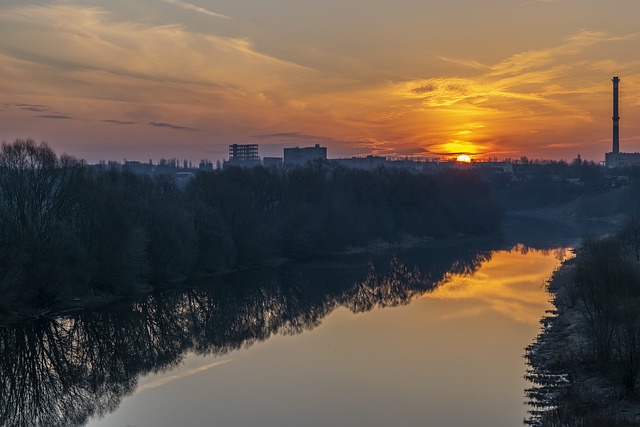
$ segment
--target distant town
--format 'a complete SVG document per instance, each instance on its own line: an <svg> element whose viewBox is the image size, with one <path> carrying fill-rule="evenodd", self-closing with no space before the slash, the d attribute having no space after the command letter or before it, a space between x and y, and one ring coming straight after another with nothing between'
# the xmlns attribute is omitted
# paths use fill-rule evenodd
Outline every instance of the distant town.
<svg viewBox="0 0 640 427"><path fill-rule="evenodd" d="M416 174L436 174L444 170L453 168L476 171L485 181L524 181L543 177L554 182L563 182L579 185L584 184L571 166L577 166L589 164L594 167L606 167L609 171L611 186L627 185L629 178L619 170L628 167L640 166L640 153L606 153L606 162L595 163L583 160L579 154L571 162L550 160L532 160L525 157L500 161L496 159L466 160L446 159L426 157L402 157L390 158L372 155L344 158L327 158L327 148L319 144L309 147L300 147L284 148L283 157L259 157L259 144L231 144L229 148L229 159L215 163L202 159L197 166L186 160L180 160L176 158L162 159L157 163L136 161L108 162L110 166L125 169L135 174L153 176L172 175L179 187L183 187L194 178L196 173L231 168L247 168L260 167L284 170L319 163L338 165L349 168L372 171L381 168L399 169ZM107 166L106 161L93 167Z"/></svg>
<svg viewBox="0 0 640 427"><path fill-rule="evenodd" d="M509 180L518 181L530 179L543 175L552 181L572 183L578 185L582 183L580 177L567 171L562 165L569 165L564 161L529 160L525 157L515 160L508 159L500 161L496 158L483 160L471 159L465 155L455 159L446 160L436 157L419 157L413 156L389 158L375 155L360 156L347 158L328 158L327 148L317 144L311 147L298 147L284 148L282 157L259 157L259 144L229 144L228 160L214 164L207 160L201 160L197 166L185 160L181 161L176 158L160 160L158 164L124 160L124 164L109 162L112 166L121 166L133 173L153 176L162 175L173 175L178 185L183 186L193 178L196 172L233 167L248 168L259 166L267 168L288 168L304 166L316 162L326 162L354 169L375 170L381 167L400 169L418 174L435 174L449 168L462 168L475 170L486 180ZM605 162L584 162L579 155L571 162L579 167L583 162L613 170L610 177L611 185L620 185L628 182L628 176L618 173L619 169L640 166L640 153L630 153L620 152L619 77L613 77L613 120L612 151L605 153Z"/></svg>
<svg viewBox="0 0 640 427"><path fill-rule="evenodd" d="M375 170L382 167L400 169L419 174L435 174L443 170L451 168L468 168L477 170L484 175L505 175L512 176L514 172L513 161L499 161L495 160L471 161L443 160L439 158L419 157L412 156L393 158L371 155L347 158L336 158L332 159L327 157L327 148L316 144L311 147L302 147L284 148L283 157L259 157L259 144L231 144L229 148L229 159L215 163L202 159L198 165L194 165L190 162L176 158L168 159L161 159L156 165L152 162L129 161L125 160L122 164L114 162L108 162L114 166L121 166L133 173L153 176L160 175L173 175L178 184L187 183L199 170L204 172L234 167L247 168L260 167L279 169L288 169L296 167L300 167L319 162L339 165L350 168L365 170Z"/></svg>

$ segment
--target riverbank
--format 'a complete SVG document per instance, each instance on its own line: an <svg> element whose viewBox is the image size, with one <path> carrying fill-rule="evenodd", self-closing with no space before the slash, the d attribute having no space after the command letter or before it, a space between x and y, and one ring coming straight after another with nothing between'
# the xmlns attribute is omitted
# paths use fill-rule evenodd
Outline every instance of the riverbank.
<svg viewBox="0 0 640 427"><path fill-rule="evenodd" d="M99 294L87 295L58 301L53 305L47 308L17 307L14 309L8 309L0 310L0 328L9 326L13 324L45 318L53 318L81 311L108 305L117 301L122 301L140 298L151 293L154 289L150 286L146 286L137 290L136 294L127 296L120 296L109 294Z"/></svg>
<svg viewBox="0 0 640 427"><path fill-rule="evenodd" d="M502 246L499 236L475 236L459 234L454 236L440 238L418 237L407 235L395 241L384 241L378 240L370 244L356 247L349 247L342 251L329 252L298 258L273 258L263 263L240 268L230 269L212 274L201 274L169 282L139 285L135 289L135 293L124 295L117 295L94 291L79 297L71 297L59 300L50 306L45 308L16 307L10 310L0 308L0 327L7 326L15 323L43 318L51 318L80 311L102 307L116 302L140 299L156 291L160 291L172 288L187 288L195 284L210 283L218 281L224 281L226 277L253 271L270 270L297 263L317 262L338 257L350 257L368 254L374 255L389 251L402 251L416 247L440 251L456 247L470 247L479 249L489 247L497 249Z"/></svg>
<svg viewBox="0 0 640 427"><path fill-rule="evenodd" d="M247 271L276 268L298 262L305 262L339 256L350 256L369 253L373 254L393 250L402 250L418 246L428 248L444 248L455 246L468 245L474 247L485 247L490 246L494 249L504 249L520 244L533 248L542 249L572 241L578 242L580 238L587 234L605 234L614 228L611 221L592 221L586 220L579 223L572 222L564 218L547 219L537 216L535 212L520 212L506 214L499 234L486 236L476 236L459 233L448 237L422 237L406 234L395 240L386 241L378 239L366 245L351 246L339 251L329 251L297 258L274 257L262 263L244 267L222 270L215 273L194 275L176 280L152 284L141 284L132 288L136 292L125 295L116 295L96 290L83 295L64 298L45 308L15 307L11 310L3 310L0 305L0 326L18 322L32 320L42 317L53 317L63 314L104 306L115 302L141 298L157 290L172 288L188 287L190 283L207 281Z"/></svg>
<svg viewBox="0 0 640 427"><path fill-rule="evenodd" d="M549 283L548 290L552 297L555 310L541 320L543 330L534 343L527 348L525 356L530 369L525 376L535 385L526 391L531 408L530 417L525 423L538 427L621 427L640 426L640 393L636 390L627 395L616 377L619 373L613 365L607 372L599 371L590 355L592 343L584 308L573 290L577 265L581 260L577 258L566 261L553 275Z"/></svg>
<svg viewBox="0 0 640 427"><path fill-rule="evenodd" d="M350 169L336 164L322 163L280 170L265 168L231 168L197 173L184 189L169 176L138 175L116 165L88 167L80 161L57 155L45 144L19 140L2 147L0 159L8 165L0 178L0 217L3 226L0 235L0 311L45 311L63 301L113 295L127 298L144 291L147 286L158 287L188 278L219 274L293 258L299 259L366 246L376 242L404 240L404 236L429 236L437 239L460 235L493 235L498 232L504 212L490 185L472 171L452 169L435 174L414 174L407 171L382 169L373 171Z"/></svg>
<svg viewBox="0 0 640 427"><path fill-rule="evenodd" d="M191 424L223 424L239 415L235 402L265 413L238 421L242 425L268 424L286 426L416 425L494 427L517 427L524 415L521 349L537 334L537 320L549 306L541 283L559 263L557 251L528 251L523 249L493 251L497 242L470 242L466 239L453 239L407 248L286 263L280 267L249 270L186 287L169 289L132 301L125 301L52 319L45 318L0 329L0 342L5 344L0 362L0 394L3 398L0 415L11 426L66 425L88 421L91 427L166 422L168 426L179 424L186 416ZM303 413L291 409L311 401L324 403ZM195 404L172 396L204 396ZM463 411L451 411L462 402L469 406ZM170 399L167 404L157 404L162 395ZM265 406L264 396L272 396L274 401Z"/></svg>

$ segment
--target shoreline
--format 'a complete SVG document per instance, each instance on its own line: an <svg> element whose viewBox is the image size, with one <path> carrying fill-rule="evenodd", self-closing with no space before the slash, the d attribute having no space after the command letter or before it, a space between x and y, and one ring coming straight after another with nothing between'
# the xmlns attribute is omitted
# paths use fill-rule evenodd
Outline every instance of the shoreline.
<svg viewBox="0 0 640 427"><path fill-rule="evenodd" d="M525 353L526 362L529 368L525 376L534 385L525 391L530 409L528 418L524 423L537 427L623 427L640 426L640 397L638 391L629 399L622 398L620 388L613 383L611 376L599 373L583 360L583 353L589 344L586 332L587 325L577 303L569 294L569 287L572 283L578 256L566 261L553 274L548 284L548 290L555 308L541 319L542 330L534 342L527 347Z"/></svg>
<svg viewBox="0 0 640 427"><path fill-rule="evenodd" d="M275 258L264 263L220 272L214 274L198 275L191 277L179 279L171 282L152 284L145 283L134 294L127 295L96 294L87 296L75 297L60 301L48 308L31 308L25 307L21 309L0 311L0 328L9 327L13 324L37 320L43 318L51 318L75 312L107 306L118 301L135 300L164 289L189 287L190 283L194 283L243 272L264 269L277 268L291 263L320 261L328 257L345 256L353 256L370 253L375 254L383 251L421 246L430 247L437 247L470 243L488 242L495 239L499 239L499 236L465 235L458 234L447 237L439 238L406 236L401 240L382 242L384 241L374 241L367 245L346 248L341 251L322 253L307 257L297 258Z"/></svg>

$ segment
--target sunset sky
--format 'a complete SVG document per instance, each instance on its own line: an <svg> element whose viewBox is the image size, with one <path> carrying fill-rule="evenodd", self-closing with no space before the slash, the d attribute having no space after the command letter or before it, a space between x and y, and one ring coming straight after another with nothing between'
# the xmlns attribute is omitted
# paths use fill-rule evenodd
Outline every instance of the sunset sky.
<svg viewBox="0 0 640 427"><path fill-rule="evenodd" d="M258 143L261 156L282 156L282 147L327 145L329 158L371 154L386 156L448 156L466 153L474 157L572 159L579 153L585 158L600 161L611 148L611 77L620 76L621 152L640 152L640 0L341 0L105 0L63 1L0 0L0 140L10 142L19 137L48 141L54 149L94 162L103 159L155 160L164 157L217 160L226 157L229 143Z"/></svg>

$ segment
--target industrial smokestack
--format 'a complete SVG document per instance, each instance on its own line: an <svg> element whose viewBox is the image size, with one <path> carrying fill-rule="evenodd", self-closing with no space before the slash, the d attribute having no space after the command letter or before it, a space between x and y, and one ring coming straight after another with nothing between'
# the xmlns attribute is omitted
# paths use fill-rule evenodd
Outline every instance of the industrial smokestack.
<svg viewBox="0 0 640 427"><path fill-rule="evenodd" d="M612 77L613 87L613 142L613 146L612 151L615 155L619 153L619 115L618 100L619 96L618 91L618 87L620 79L617 77Z"/></svg>

